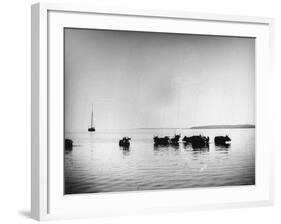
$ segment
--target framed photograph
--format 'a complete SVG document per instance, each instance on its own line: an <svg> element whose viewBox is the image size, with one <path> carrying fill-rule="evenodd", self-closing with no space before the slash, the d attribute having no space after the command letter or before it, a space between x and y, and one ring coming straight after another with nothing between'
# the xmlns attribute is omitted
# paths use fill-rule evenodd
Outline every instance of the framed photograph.
<svg viewBox="0 0 281 224"><path fill-rule="evenodd" d="M269 18L158 11L100 9L81 6L42 3L32 5L32 204L32 217L39 220L156 212L183 211L190 209L200 209L270 205L273 201L273 174L272 163L273 145L271 132L273 122L270 115L272 110L269 100L272 94L270 90L273 75L271 70L272 34L273 20Z"/></svg>

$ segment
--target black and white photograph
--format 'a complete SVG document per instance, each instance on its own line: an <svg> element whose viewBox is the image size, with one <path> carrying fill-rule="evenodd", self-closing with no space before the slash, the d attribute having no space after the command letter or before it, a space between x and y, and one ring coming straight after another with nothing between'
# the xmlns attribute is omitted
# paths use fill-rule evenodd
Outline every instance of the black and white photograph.
<svg viewBox="0 0 281 224"><path fill-rule="evenodd" d="M256 184L255 171L255 38L249 37L187 34L70 28L64 28L64 194L71 194L155 190L252 185Z"/></svg>

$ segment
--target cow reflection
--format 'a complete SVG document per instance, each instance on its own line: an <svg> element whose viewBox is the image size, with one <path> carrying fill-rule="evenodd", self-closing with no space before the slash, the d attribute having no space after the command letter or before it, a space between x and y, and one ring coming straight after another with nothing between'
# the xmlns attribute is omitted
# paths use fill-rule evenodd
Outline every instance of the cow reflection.
<svg viewBox="0 0 281 224"><path fill-rule="evenodd" d="M205 152L209 151L209 145L208 145L204 147L202 147L192 146L192 150L195 151L200 151Z"/></svg>
<svg viewBox="0 0 281 224"><path fill-rule="evenodd" d="M158 155L171 154L169 153L176 155L180 153L180 146L179 144L175 144L175 145L164 146L160 146L154 145L153 147L154 155Z"/></svg>
<svg viewBox="0 0 281 224"><path fill-rule="evenodd" d="M229 149L230 151L231 145L230 143L225 143L223 144L215 144L215 150L218 151L226 153L228 153Z"/></svg>
<svg viewBox="0 0 281 224"><path fill-rule="evenodd" d="M121 149L122 151L123 156L129 156L130 154L130 147L120 147L120 151Z"/></svg>
<svg viewBox="0 0 281 224"><path fill-rule="evenodd" d="M164 146L158 145L154 145L153 148L155 151L162 151L173 150L177 150L181 147L180 146L179 144L170 144L172 145Z"/></svg>

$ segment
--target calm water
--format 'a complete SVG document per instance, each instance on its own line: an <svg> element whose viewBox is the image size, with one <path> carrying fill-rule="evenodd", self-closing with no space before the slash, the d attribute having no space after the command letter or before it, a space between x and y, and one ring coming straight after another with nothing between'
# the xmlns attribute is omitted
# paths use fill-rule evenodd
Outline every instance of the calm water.
<svg viewBox="0 0 281 224"><path fill-rule="evenodd" d="M210 136L210 147L199 151L194 149L190 146L185 146L181 144L177 147L159 147L155 148L153 145L153 135L174 135L175 130L162 130L152 129L150 130L137 130L125 132L89 133L66 133L66 138L71 138L74 142L75 146L72 151L65 153L65 193L85 193L127 191L200 187L247 185L255 184L255 129L223 129L193 130L189 129L178 131L182 136L187 135L200 134ZM229 134L232 140L230 147L218 147L214 145L213 140L214 136ZM129 150L121 150L118 144L118 140L124 136L131 136L131 145Z"/></svg>

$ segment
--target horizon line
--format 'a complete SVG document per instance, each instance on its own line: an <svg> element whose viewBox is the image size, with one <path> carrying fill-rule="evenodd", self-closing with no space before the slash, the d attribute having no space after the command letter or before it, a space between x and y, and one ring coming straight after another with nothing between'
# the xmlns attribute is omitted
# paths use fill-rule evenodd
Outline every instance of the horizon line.
<svg viewBox="0 0 281 224"><path fill-rule="evenodd" d="M205 125L186 127L151 127L143 128L145 127L131 128L115 128L107 129L109 128L104 129L102 128L98 130L103 131L118 131L135 130L143 130L162 129L160 130L165 129L175 130L182 129L201 129L205 127L210 129L210 127L213 127L213 129L219 129L222 127L226 127L227 130L227 127L231 128L235 128L236 126L236 129L239 128L239 126L252 126L248 128L256 128L254 127L257 125L253 124L231 124L233 125L227 124L229 125ZM65 129L65 132L84 132L84 130L79 130L73 131L75 130L67 131ZM249 127L245 127L247 128ZM244 127L241 127L242 128Z"/></svg>

